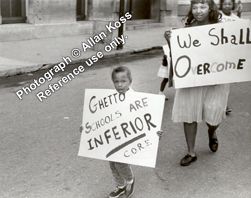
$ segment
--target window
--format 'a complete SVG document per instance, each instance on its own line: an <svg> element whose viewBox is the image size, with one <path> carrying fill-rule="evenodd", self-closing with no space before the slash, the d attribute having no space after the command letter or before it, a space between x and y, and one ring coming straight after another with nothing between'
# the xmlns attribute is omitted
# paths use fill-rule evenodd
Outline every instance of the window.
<svg viewBox="0 0 251 198"><path fill-rule="evenodd" d="M25 5L25 0L1 0L1 8L2 22L3 24L14 23L24 23L26 22Z"/></svg>

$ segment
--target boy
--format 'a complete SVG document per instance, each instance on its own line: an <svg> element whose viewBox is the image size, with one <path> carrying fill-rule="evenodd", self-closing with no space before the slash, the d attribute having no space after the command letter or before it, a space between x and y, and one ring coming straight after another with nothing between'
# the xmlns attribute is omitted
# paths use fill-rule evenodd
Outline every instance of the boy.
<svg viewBox="0 0 251 198"><path fill-rule="evenodd" d="M114 162L109 161L109 163L114 178L117 186L117 189L109 194L109 198L116 198L125 193L126 197L130 197L133 193L134 187L134 182L135 180L132 172L131 167L129 164ZM128 68L124 66L119 66L115 68L114 68L111 75L115 88L119 93L124 93L127 91L133 91L130 87L132 80L131 72L130 72L129 68Z"/></svg>
<svg viewBox="0 0 251 198"><path fill-rule="evenodd" d="M125 163L114 162L110 161L109 163L110 167L111 170L117 186L117 188L107 196L110 198L118 198L120 195L125 194L127 198L131 197L133 193L134 189L134 185L135 179L130 165ZM130 72L129 68L128 68L124 66L119 66L114 68L113 69L111 75L112 80L114 84L115 89L120 93L124 93L128 91L134 91L130 87L132 80L131 72ZM162 135L163 131L158 131L157 134L160 138ZM83 129L81 125L80 130L81 133Z"/></svg>

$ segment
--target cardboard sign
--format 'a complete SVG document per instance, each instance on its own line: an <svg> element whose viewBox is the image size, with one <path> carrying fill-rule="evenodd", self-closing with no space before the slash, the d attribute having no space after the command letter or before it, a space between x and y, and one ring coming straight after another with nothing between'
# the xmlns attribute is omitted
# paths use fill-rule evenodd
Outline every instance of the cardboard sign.
<svg viewBox="0 0 251 198"><path fill-rule="evenodd" d="M118 162L151 167L155 167L158 147L159 137L156 133L161 129L161 124L164 106L164 96L146 93L132 92L129 91L124 94L120 94L116 90L100 89L85 89L85 95L83 117L82 125L84 128L82 132L79 151L78 155L80 156Z"/></svg>
<svg viewBox="0 0 251 198"><path fill-rule="evenodd" d="M173 70L174 76L174 88L180 88L200 86L220 84L249 81L251 80L251 32L250 34L251 26L251 20L240 20L235 22L221 23L173 30L172 32L171 41Z"/></svg>

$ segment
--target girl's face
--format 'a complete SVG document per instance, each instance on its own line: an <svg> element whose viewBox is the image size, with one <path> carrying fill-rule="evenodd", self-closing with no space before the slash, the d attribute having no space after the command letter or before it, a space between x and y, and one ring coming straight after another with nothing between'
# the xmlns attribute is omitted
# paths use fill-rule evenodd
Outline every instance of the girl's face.
<svg viewBox="0 0 251 198"><path fill-rule="evenodd" d="M233 7L233 3L232 0L224 0L222 4L222 10L224 14L229 16L231 13Z"/></svg>
<svg viewBox="0 0 251 198"><path fill-rule="evenodd" d="M193 3L192 6L192 13L194 17L198 23L203 24L207 23L209 18L209 13L210 9L208 3Z"/></svg>
<svg viewBox="0 0 251 198"><path fill-rule="evenodd" d="M113 78L113 82L116 90L120 93L124 93L128 90L131 83L130 79L128 77L126 72L117 72L119 73L115 73Z"/></svg>

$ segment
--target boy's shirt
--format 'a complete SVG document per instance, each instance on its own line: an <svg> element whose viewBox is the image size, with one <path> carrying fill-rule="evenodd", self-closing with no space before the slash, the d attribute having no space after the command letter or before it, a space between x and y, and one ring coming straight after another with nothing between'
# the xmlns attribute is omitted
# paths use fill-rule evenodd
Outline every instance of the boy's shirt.
<svg viewBox="0 0 251 198"><path fill-rule="evenodd" d="M134 91L130 86L129 89L126 91L130 92L134 92Z"/></svg>

